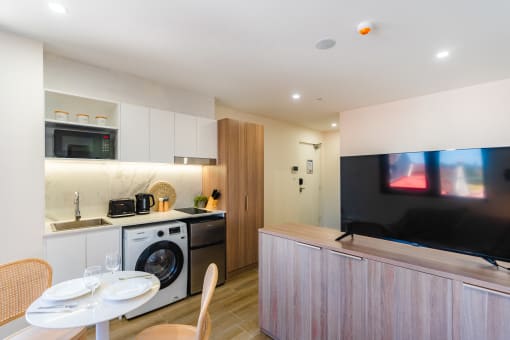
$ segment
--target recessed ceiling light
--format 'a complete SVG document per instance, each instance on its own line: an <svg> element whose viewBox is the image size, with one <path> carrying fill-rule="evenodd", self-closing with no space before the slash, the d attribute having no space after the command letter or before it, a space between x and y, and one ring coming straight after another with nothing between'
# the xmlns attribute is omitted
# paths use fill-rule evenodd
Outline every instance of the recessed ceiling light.
<svg viewBox="0 0 510 340"><path fill-rule="evenodd" d="M48 6L53 12L60 14L67 14L67 10L62 4L55 2L50 2L49 1Z"/></svg>
<svg viewBox="0 0 510 340"><path fill-rule="evenodd" d="M301 96L299 93L296 93L292 94L292 99L297 100L298 100L302 97Z"/></svg>
<svg viewBox="0 0 510 340"><path fill-rule="evenodd" d="M322 50L330 49L335 46L336 42L334 39L329 38L326 38L319 40L315 45L316 48Z"/></svg>
<svg viewBox="0 0 510 340"><path fill-rule="evenodd" d="M331 123L331 127L337 127L337 123Z"/></svg>
<svg viewBox="0 0 510 340"><path fill-rule="evenodd" d="M449 56L449 51L441 51L436 54L436 58L441 59L443 59Z"/></svg>

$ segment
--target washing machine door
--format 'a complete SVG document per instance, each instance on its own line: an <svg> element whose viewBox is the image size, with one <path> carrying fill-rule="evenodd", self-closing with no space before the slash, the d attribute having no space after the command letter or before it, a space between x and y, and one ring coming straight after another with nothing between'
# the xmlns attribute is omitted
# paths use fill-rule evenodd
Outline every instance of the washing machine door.
<svg viewBox="0 0 510 340"><path fill-rule="evenodd" d="M153 274L159 278L160 282L160 290L170 285L179 275L183 269L184 259L183 253L180 247L172 241L160 241L151 245L144 250L139 257L136 263L135 270L147 272Z"/></svg>

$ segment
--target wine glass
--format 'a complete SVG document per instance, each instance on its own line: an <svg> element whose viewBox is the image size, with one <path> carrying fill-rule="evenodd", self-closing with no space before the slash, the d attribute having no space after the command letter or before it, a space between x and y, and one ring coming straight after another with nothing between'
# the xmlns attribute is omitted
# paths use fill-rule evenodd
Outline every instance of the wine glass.
<svg viewBox="0 0 510 340"><path fill-rule="evenodd" d="M112 275L115 271L119 270L121 262L120 254L117 252L110 252L106 254L105 261L105 269L112 272Z"/></svg>
<svg viewBox="0 0 510 340"><path fill-rule="evenodd" d="M100 276L102 271L102 267L98 265L93 265L95 266L90 266L84 269L83 282L85 287L91 291L91 301L93 297L95 290L100 284ZM94 307L94 306L98 303L94 301L90 302L87 307L90 308Z"/></svg>

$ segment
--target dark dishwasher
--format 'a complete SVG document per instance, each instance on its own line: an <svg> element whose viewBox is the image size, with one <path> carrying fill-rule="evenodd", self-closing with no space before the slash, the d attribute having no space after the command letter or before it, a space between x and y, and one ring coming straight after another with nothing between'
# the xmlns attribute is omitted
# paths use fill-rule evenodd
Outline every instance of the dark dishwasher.
<svg viewBox="0 0 510 340"><path fill-rule="evenodd" d="M205 273L209 263L214 262L218 267L218 280L217 285L221 285L225 282L226 274L226 250L225 246L226 232L226 226L224 217L208 217L185 220L188 227L189 253L189 268L188 293L191 295L201 292Z"/></svg>

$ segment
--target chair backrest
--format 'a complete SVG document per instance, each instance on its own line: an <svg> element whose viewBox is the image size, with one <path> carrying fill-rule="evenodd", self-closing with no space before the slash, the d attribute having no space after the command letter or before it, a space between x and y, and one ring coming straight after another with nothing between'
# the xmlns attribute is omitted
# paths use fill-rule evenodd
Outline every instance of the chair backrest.
<svg viewBox="0 0 510 340"><path fill-rule="evenodd" d="M0 326L24 315L26 310L34 300L38 298L47 288L51 286L52 278L52 270L49 264L43 260L31 258L0 265Z"/></svg>
<svg viewBox="0 0 510 340"><path fill-rule="evenodd" d="M211 331L211 322L210 317L208 311L208 307L212 299L213 293L214 293L218 277L218 269L215 263L211 263L208 267L204 278L202 294L201 301L201 307L197 325L197 335L196 340L205 340L209 338Z"/></svg>

